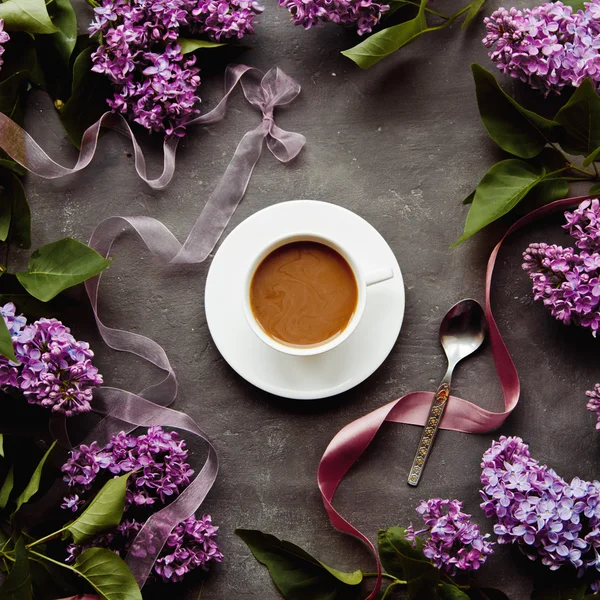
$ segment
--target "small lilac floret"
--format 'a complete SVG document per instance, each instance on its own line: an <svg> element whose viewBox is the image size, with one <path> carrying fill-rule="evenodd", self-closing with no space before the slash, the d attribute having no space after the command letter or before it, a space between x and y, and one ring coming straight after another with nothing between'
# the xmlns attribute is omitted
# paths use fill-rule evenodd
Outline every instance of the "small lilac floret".
<svg viewBox="0 0 600 600"><path fill-rule="evenodd" d="M4 20L0 18L0 67L2 66L3 62L2 56L5 50L4 46L10 39L9 35L4 29Z"/></svg>
<svg viewBox="0 0 600 600"><path fill-rule="evenodd" d="M385 12L389 10L389 5L371 0L278 0L280 6L284 7L291 13L291 21L297 26L303 26L306 30L320 22L331 22L348 26L355 26L359 35L363 35L370 32L380 21Z"/></svg>
<svg viewBox="0 0 600 600"><path fill-rule="evenodd" d="M528 272L533 284L534 299L542 301L556 319L566 324L575 324L589 329L595 338L600 328L600 204L598 199L583 201L575 211L565 213L566 225L563 226L575 240L579 252L574 248L542 243L531 243L523 254L523 269Z"/></svg>
<svg viewBox="0 0 600 600"><path fill-rule="evenodd" d="M530 9L500 8L484 20L487 32L482 44L491 49L488 55L502 72L527 83L545 94L558 93L566 86L578 87L586 77L590 77L596 87L600 89L600 0L584 2L584 9L574 12L572 8L560 1L545 3Z"/></svg>
<svg viewBox="0 0 600 600"><path fill-rule="evenodd" d="M549 468L531 457L528 445L520 438L503 436L483 454L481 481L483 488L480 493L483 501L481 506L487 517L496 519L494 530L500 544L517 544L525 555L532 560L539 560L553 571L567 565L575 566L580 578L588 571L591 576L599 577L597 570L600 545L600 483L596 481L590 483L577 478L568 483ZM514 473L522 473L527 483L520 489L515 489L514 483ZM598 586L598 579L593 585Z"/></svg>
<svg viewBox="0 0 600 600"><path fill-rule="evenodd" d="M188 484L194 473L187 462L188 452L184 441L174 432L167 432L159 427L151 427L145 435L129 436L122 432L113 436L104 449L95 442L71 451L69 459L63 466L64 480L75 493L64 498L62 509L77 512L90 497L89 492L99 476L116 476L135 471L128 481L126 493L125 510L128 517L114 530L103 534L83 545L71 544L67 549L67 562L72 562L88 547L106 547L124 557L131 547L135 537L142 527L142 522L131 517L131 513L139 512L156 504L163 505L179 495ZM222 562L223 556L216 541L217 527L213 526L210 515L205 515L199 520L193 516L178 524L168 536L167 541L154 566L154 575L165 581L179 582L186 573L198 567L206 569L209 562Z"/></svg>
<svg viewBox="0 0 600 600"><path fill-rule="evenodd" d="M103 383L102 377L91 361L94 355L87 343L77 341L71 334L69 329L56 319L42 319L28 325L25 317L16 314L16 309L14 303L8 303L0 308L0 313L9 331L18 363L14 363L4 357L0 357L0 387L12 387L21 391L30 404L37 404L67 416L91 410L92 390Z"/></svg>
<svg viewBox="0 0 600 600"><path fill-rule="evenodd" d="M428 539L424 542L423 553L438 568L445 571L451 575L455 575L459 571L475 571L483 565L489 555L493 554L493 543L488 541L489 534L482 535L477 525L471 522L471 515L462 512L462 503L457 500L450 500L438 498L434 498L420 503L416 510L421 515L426 526L424 529L415 532L411 525L407 530L407 539L416 543L416 536L429 533Z"/></svg>

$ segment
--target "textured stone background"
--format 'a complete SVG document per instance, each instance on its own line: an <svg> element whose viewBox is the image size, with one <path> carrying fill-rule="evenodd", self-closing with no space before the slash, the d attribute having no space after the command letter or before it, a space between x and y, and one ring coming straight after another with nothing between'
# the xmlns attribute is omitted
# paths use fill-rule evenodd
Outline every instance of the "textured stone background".
<svg viewBox="0 0 600 600"><path fill-rule="evenodd" d="M306 134L308 146L294 163L284 167L265 151L228 231L260 208L282 201L304 197L337 203L359 213L381 232L397 256L405 278L407 299L404 325L392 354L373 376L353 390L329 400L298 402L267 395L239 378L219 355L207 330L203 306L204 284L209 261L201 266L166 268L157 265L134 236L125 234L114 248L115 260L105 277L100 308L106 323L146 334L165 346L181 382L176 408L188 412L214 440L222 460L219 478L204 506L218 524L225 561L211 570L201 595L208 600L273 600L279 597L268 575L233 532L236 527L257 528L293 541L337 568L372 570L373 564L364 546L330 527L315 483L319 457L335 433L346 423L413 389L434 389L446 366L437 339L438 325L448 307L466 295L483 300L483 274L487 256L506 224L490 228L454 251L448 247L459 236L467 211L461 202L501 153L488 138L478 115L469 65L473 60L492 68L480 41L484 29L480 23L464 33L458 25L420 40L365 73L338 53L356 42L350 33L331 25L305 31L292 26L274 0L268 0L252 46L237 59L265 70L277 64L302 84L302 94L291 106L275 115L280 126ZM558 218L513 236L499 260L494 288L497 319L522 378L522 400L501 431L529 440L533 454L565 477L595 478L598 447L593 415L586 411L584 393L599 378L596 342L585 332L557 325L541 306L531 303L527 278L520 269L520 254L530 240L563 241ZM33 213L34 248L67 235L86 241L96 223L111 215L149 215L161 219L183 241L208 195L221 176L242 134L258 124L258 115L236 91L227 119L207 129L191 130L179 153L176 177L166 191L155 193L135 177L128 141L112 132L103 137L94 164L76 176L51 183L29 176L26 186ZM441 431L424 479L417 491L404 483L420 432L411 426L387 425L342 485L335 500L339 510L375 539L378 528L415 521L414 507L419 499L435 496L460 498L484 529L492 531L478 507L479 463L482 453L497 434L476 436ZM101 343L80 290L81 308L62 313L78 338L91 340L107 384L138 390L160 375L133 357L113 352ZM455 392L493 410L501 409L501 396L488 347L456 371ZM502 548L477 576L480 582L501 588L514 600L530 598L530 564L513 549ZM76 157L46 97L32 95L27 127L52 155L67 163ZM197 598L199 583L195 580L188 585L148 592L148 597ZM202 95L207 108L221 95L222 76L205 72ZM159 148L146 140L154 168L159 164ZM27 253L12 251L11 268L25 262ZM192 445L199 465L205 449Z"/></svg>

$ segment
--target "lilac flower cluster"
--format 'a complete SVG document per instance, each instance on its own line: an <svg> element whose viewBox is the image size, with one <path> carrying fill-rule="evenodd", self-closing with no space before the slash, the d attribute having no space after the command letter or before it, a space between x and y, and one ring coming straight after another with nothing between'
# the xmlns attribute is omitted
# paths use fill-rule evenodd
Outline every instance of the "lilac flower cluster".
<svg viewBox="0 0 600 600"><path fill-rule="evenodd" d="M25 317L16 314L16 307L12 302L0 307L0 313L6 324L12 339L17 364L0 355L0 388L15 388L21 391L30 404L37 404L68 416L91 410L92 390L103 383L102 377L91 363L91 359L94 355L86 342L79 342L72 336L69 329L56 319L42 319L28 325Z"/></svg>
<svg viewBox="0 0 600 600"><path fill-rule="evenodd" d="M88 547L107 547L122 556L126 555L136 535L142 527L142 522L133 518L131 514L156 504L164 505L172 498L178 496L189 483L194 473L187 462L188 452L184 441L174 432L167 432L159 427L150 427L146 433L138 436L127 435L122 432L113 436L105 448L100 448L96 442L71 451L69 459L63 466L64 480L75 493L64 498L62 508L77 512L89 496L88 492L102 475L116 476L135 471L128 481L125 506L128 517L114 530L98 536L84 545L71 544L67 549L68 555L67 561L73 561ZM223 557L216 541L217 527L213 526L209 515L205 515L200 519L191 517L176 526L170 535L154 567L154 573L165 581L180 581L186 573L197 567L205 568L209 561L221 562Z"/></svg>
<svg viewBox="0 0 600 600"><path fill-rule="evenodd" d="M102 34L102 43L92 55L93 65L92 70L108 77L116 89L114 96L107 101L112 110L124 114L150 131L163 132L168 136L184 136L187 122L200 112L197 107L200 101L197 91L200 84L199 69L195 67L196 56L186 56L177 42L180 34L204 35L221 42L231 38L241 39L246 33L253 33L253 20L262 9L255 0L136 0L103 0L102 5L94 9L95 17L89 29L91 35Z"/></svg>
<svg viewBox="0 0 600 600"><path fill-rule="evenodd" d="M489 56L501 71L530 84L533 88L542 90L546 95L551 92L559 93L563 87L568 85L578 87L585 78L589 76L600 89L600 0L593 0L584 4L585 8L574 13L572 8L560 1L546 3L531 9L527 8L523 10L499 8L488 18L483 19L488 33L482 42L490 49Z"/></svg>
<svg viewBox="0 0 600 600"><path fill-rule="evenodd" d="M154 566L154 574L161 578L163 582L176 582L181 581L186 573L198 567L207 570L207 564L211 561L218 563L222 562L223 556L216 540L218 527L213 525L210 515L204 515L201 519L191 517L176 526L169 536L165 546ZM142 523L133 519L124 521L112 532L100 535L84 545L71 544L67 549L68 555L66 562L74 562L79 555L90 547L102 547L110 549L122 557L125 557L131 546L133 540L142 527Z"/></svg>
<svg viewBox="0 0 600 600"><path fill-rule="evenodd" d="M356 26L359 36L370 32L379 23L384 13L389 10L389 5L371 0L278 0L280 5L286 8L291 13L291 20L296 26L300 25L308 29L320 22L331 22L348 26Z"/></svg>
<svg viewBox="0 0 600 600"><path fill-rule="evenodd" d="M2 55L4 54L5 49L3 45L10 40L10 36L4 29L4 20L0 18L0 68L3 63Z"/></svg>
<svg viewBox="0 0 600 600"><path fill-rule="evenodd" d="M138 472L129 479L126 495L126 510L131 506L153 505L157 502L165 503L168 498L176 496L189 484L193 471L187 463L188 452L184 441L180 439L177 433L164 431L159 427L150 427L147 433L139 436L129 436L122 432L113 436L105 448L100 448L95 441L90 446L82 445L71 451L69 458L62 468L64 480L75 493L64 499L63 508L68 508L75 512L85 501L85 492L91 489L98 476L107 473L117 476L133 471Z"/></svg>
<svg viewBox="0 0 600 600"><path fill-rule="evenodd" d="M587 409L592 412L596 413L598 418L596 425L596 429L600 431L600 385L598 382L591 391L587 391L586 394L589 399L587 405Z"/></svg>
<svg viewBox="0 0 600 600"><path fill-rule="evenodd" d="M519 437L502 437L483 454L481 481L483 487L481 494L483 501L481 505L487 517L496 518L494 529L500 544L517 543L524 554L532 560L540 560L553 571L567 564L577 568L579 578L589 569L591 574L600 570L600 482L586 482L576 477L569 483L557 475L554 471L531 457L528 446ZM599 588L600 579L591 584L594 591Z"/></svg>
<svg viewBox="0 0 600 600"><path fill-rule="evenodd" d="M478 525L471 523L471 515L462 512L462 503L457 500L450 500L438 498L434 498L420 503L416 510L423 518L426 528L415 532L412 526L407 527L407 539L416 543L416 536L429 532L429 538L424 542L423 553L436 567L445 571L454 576L457 571L473 571L478 569L493 552L493 543L487 541L489 534L481 535Z"/></svg>
<svg viewBox="0 0 600 600"><path fill-rule="evenodd" d="M566 324L574 324L589 328L595 338L600 327L600 204L598 199L583 201L575 211L565 213L566 223L564 227L575 240L580 252L572 248L542 243L531 244L523 254L523 269L528 272L533 284L534 300L541 300L555 318Z"/></svg>

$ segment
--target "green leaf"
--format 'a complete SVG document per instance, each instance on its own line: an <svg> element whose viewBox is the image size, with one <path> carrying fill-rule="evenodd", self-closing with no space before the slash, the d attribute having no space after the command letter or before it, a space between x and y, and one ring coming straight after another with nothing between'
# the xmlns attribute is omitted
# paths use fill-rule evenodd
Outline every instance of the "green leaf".
<svg viewBox="0 0 600 600"><path fill-rule="evenodd" d="M4 453L4 436L1 432L0 435L0 457L4 458L5 454Z"/></svg>
<svg viewBox="0 0 600 600"><path fill-rule="evenodd" d="M473 0L468 11L465 19L462 25L462 29L465 29L475 18L479 13L485 4L486 0Z"/></svg>
<svg viewBox="0 0 600 600"><path fill-rule="evenodd" d="M57 443L55 440L39 462L30 480L24 490L16 499L16 507L13 513L13 515L36 494L39 488L43 468L47 459Z"/></svg>
<svg viewBox="0 0 600 600"><path fill-rule="evenodd" d="M476 64L472 64L471 68L475 82L478 106L482 121L491 138L505 151L522 158L531 158L538 155L547 143L556 136L559 125L523 107L501 89L495 77L484 68Z"/></svg>
<svg viewBox="0 0 600 600"><path fill-rule="evenodd" d="M356 63L360 68L367 69L385 57L413 41L422 34L436 28L428 28L425 13L426 0L421 0L421 2L417 16L410 20L382 30L370 36L354 47L341 53Z"/></svg>
<svg viewBox="0 0 600 600"><path fill-rule="evenodd" d="M103 75L91 71L92 63L91 55L95 48L91 46L83 49L74 61L73 72L72 94L60 112L61 121L72 143L79 148L84 131L102 115L109 110L106 101L113 91L108 78Z"/></svg>
<svg viewBox="0 0 600 600"><path fill-rule="evenodd" d="M103 531L117 526L121 521L124 509L127 484L128 479L131 473L126 474L109 480L96 495L91 502L78 518L68 525L66 529L72 536L75 543L80 544L90 538Z"/></svg>
<svg viewBox="0 0 600 600"><path fill-rule="evenodd" d="M17 163L11 160L7 159L0 158L0 168L8 169L8 170L12 171L18 175L23 176L27 173L26 169Z"/></svg>
<svg viewBox="0 0 600 600"><path fill-rule="evenodd" d="M441 599L442 600L470 600L468 595L456 586L448 583L442 582L438 589L438 593Z"/></svg>
<svg viewBox="0 0 600 600"><path fill-rule="evenodd" d="M594 183L590 188L588 192L589 195L600 193L600 183Z"/></svg>
<svg viewBox="0 0 600 600"><path fill-rule="evenodd" d="M12 198L10 197L9 190L5 188L0 188L0 241L4 242L8 237L10 228L12 213Z"/></svg>
<svg viewBox="0 0 600 600"><path fill-rule="evenodd" d="M583 155L589 158L600 146L600 99L590 79L586 78L583 82L575 91L567 103L560 109L555 117L556 121L564 126L564 134L561 140L561 147L569 154Z"/></svg>
<svg viewBox="0 0 600 600"><path fill-rule="evenodd" d="M14 485L14 472L13 467L11 467L0 489L0 509L4 509L9 501L10 495L13 489Z"/></svg>
<svg viewBox="0 0 600 600"><path fill-rule="evenodd" d="M507 159L492 166L481 181L476 190L474 199L467 217L464 231L462 235L452 247L455 247L488 225L506 214L520 202L545 176L545 170L518 159Z"/></svg>
<svg viewBox="0 0 600 600"><path fill-rule="evenodd" d="M567 197L569 190L569 182L565 179L559 177L544 179L529 192L526 197L527 201L530 200L537 205L547 204L553 201Z"/></svg>
<svg viewBox="0 0 600 600"><path fill-rule="evenodd" d="M192 52L199 49L210 49L220 47L225 45L224 43L220 43L207 40L191 39L181 37L176 41L181 47L182 53L185 54Z"/></svg>
<svg viewBox="0 0 600 600"><path fill-rule="evenodd" d="M235 532L247 545L256 559L268 568L271 577L283 596L288 600L338 600L355 597L360 591L358 585L362 580L362 573L358 570L352 573L345 573L332 568L319 561L297 546L289 542L280 540L274 536L255 530L236 529Z"/></svg>
<svg viewBox="0 0 600 600"><path fill-rule="evenodd" d="M418 543L416 548L406 538L406 529L398 527L393 527L387 530L380 530L378 536L378 548L381 561L387 572L397 577L401 574L401 578L406 580L409 598L428 598L428 600L436 600L440 598L437 592L437 587L440 577L440 571L424 557L422 550L422 544Z"/></svg>
<svg viewBox="0 0 600 600"><path fill-rule="evenodd" d="M31 576L29 568L29 562L24 541L20 537L15 546L15 561L3 584L0 587L0 600L31 600L33 597Z"/></svg>
<svg viewBox="0 0 600 600"><path fill-rule="evenodd" d="M571 6L573 10L574 13L578 11L579 10L585 10L584 2L587 2L587 0L570 0L572 1L565 2L565 4Z"/></svg>
<svg viewBox="0 0 600 600"><path fill-rule="evenodd" d="M86 245L72 238L67 238L45 245L33 253L29 260L27 273L20 272L16 274L19 281L30 294L41 301L45 302L53 298L62 291L80 283L98 274L108 267L111 261L105 259Z"/></svg>
<svg viewBox="0 0 600 600"><path fill-rule="evenodd" d="M77 559L73 567L105 600L142 600L141 593L133 575L123 560L110 550L99 548L90 548L81 554Z"/></svg>
<svg viewBox="0 0 600 600"><path fill-rule="evenodd" d="M48 14L44 0L7 0L0 4L0 18L4 19L6 31L23 31L32 34L45 34L57 32L57 29L52 23Z"/></svg>
<svg viewBox="0 0 600 600"><path fill-rule="evenodd" d="M10 333L3 318L0 316L0 355L1 355L18 364L18 361L14 353L14 349Z"/></svg>
<svg viewBox="0 0 600 600"><path fill-rule="evenodd" d="M71 54L75 46L77 39L77 25L76 16L70 0L54 0L55 4L55 10L52 20L58 31L52 35L52 40L62 59L67 66L70 60Z"/></svg>

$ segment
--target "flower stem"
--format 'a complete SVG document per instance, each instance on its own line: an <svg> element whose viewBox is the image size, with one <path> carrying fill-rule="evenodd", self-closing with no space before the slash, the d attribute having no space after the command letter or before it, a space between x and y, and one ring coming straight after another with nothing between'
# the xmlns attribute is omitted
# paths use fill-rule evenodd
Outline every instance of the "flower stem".
<svg viewBox="0 0 600 600"><path fill-rule="evenodd" d="M425 7L425 11L437 16L446 20L449 20L451 17L438 12L428 7ZM420 7L420 3L415 1L409 0L404 0L405 3L418 7Z"/></svg>
<svg viewBox="0 0 600 600"><path fill-rule="evenodd" d="M79 574L79 572L74 568L67 564L53 559L45 555L32 550L30 550L30 553L42 559L69 570Z"/></svg>

